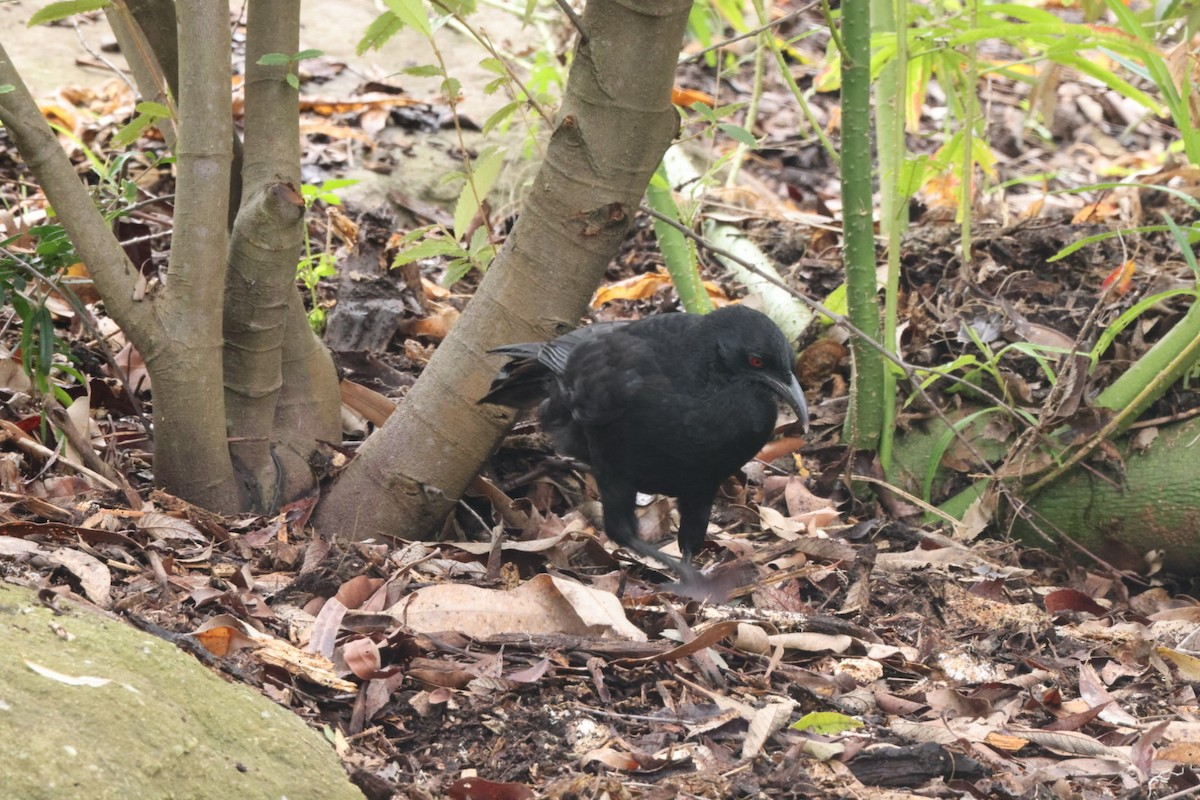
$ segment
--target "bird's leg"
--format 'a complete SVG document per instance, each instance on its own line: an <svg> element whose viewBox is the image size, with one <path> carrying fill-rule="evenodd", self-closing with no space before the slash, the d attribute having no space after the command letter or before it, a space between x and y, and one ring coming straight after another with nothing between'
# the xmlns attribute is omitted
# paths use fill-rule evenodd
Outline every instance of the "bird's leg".
<svg viewBox="0 0 1200 800"><path fill-rule="evenodd" d="M683 562L665 554L652 544L642 539L638 534L636 510L636 490L632 485L624 482L603 481L597 475L597 482L600 489L606 535L619 545L666 566L685 583L694 582L700 575L691 565L690 560Z"/></svg>
<svg viewBox="0 0 1200 800"><path fill-rule="evenodd" d="M705 542L709 520L716 493L715 491L681 496L677 499L680 516L680 523L678 533L678 539L684 562L690 566Z"/></svg>

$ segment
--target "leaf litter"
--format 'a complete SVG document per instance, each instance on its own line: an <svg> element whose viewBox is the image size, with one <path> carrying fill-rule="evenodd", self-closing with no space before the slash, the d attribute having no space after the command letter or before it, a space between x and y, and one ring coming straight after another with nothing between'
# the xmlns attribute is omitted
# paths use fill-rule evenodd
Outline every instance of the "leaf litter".
<svg viewBox="0 0 1200 800"><path fill-rule="evenodd" d="M0 575L111 610L149 631L194 641L230 677L250 683L322 729L331 729L347 769L380 797L641 797L1184 796L1200 787L1199 646L1195 640L1200 608L1182 584L1146 572L1122 574L1002 540L949 537L931 524L916 525L915 507L865 503L835 486L849 461L830 435L841 423L848 355L840 343L823 340L800 356L805 387L824 399L812 439L778 444L724 487L701 561L731 587L729 603L698 603L672 595L652 566L622 561L597 531L594 492L571 466L554 460L532 426L520 427L449 523L447 542L384 544L321 541L305 526L312 503L293 505L272 518L222 518L147 488L134 402L149 386L139 357L114 329L105 331L133 394L90 440L146 498L136 503L106 489L44 431L15 356L5 356L4 384L11 396L0 451ZM1044 260L1122 211L1122 189L1102 203L1043 197L1074 215L1069 223L983 228L978 281L945 274L953 253L943 225L917 226L905 247L908 350L939 364L974 339L995 345L1014 338L1045 346L1069 347L1090 310L1084 299L1105 291L1118 309L1132 304L1128 287L1175 280L1171 267L1139 268L1106 244L1089 245L1087 269L1048 269ZM351 378L343 397L365 431L391 414L393 390L408 385L456 319L473 279L447 290L423 274L394 272L376 301L385 327L345 335L384 343L370 358L348 358ZM307 98L311 161L337 165L345 155L325 140L366 146L387 111L412 105L395 93L369 92L354 100ZM671 303L672 288L649 258L644 220L595 301L601 317L631 316ZM782 155L776 165L790 200L735 214L761 228L780 258L801 214L823 218L834 192ZM117 85L92 93L63 93L46 111L79 135L86 126L83 105L112 133L133 103ZM1048 391L1032 359L1013 359L1001 376L1015 397L1034 404ZM670 539L673 508L653 498L642 509L642 535ZM814 294L840 279L830 265L803 256L797 263ZM87 373L94 406L115 409L113 377L98 368ZM28 227L45 211L34 202L4 213L9 231ZM972 454L953 450L945 460L963 475L974 469ZM88 679L29 666L52 681L87 685ZM366 216L337 225L361 225L360 243L381 223ZM712 269L707 292L720 302L730 294ZM60 308L62 325L78 337L78 320ZM807 239L815 249L827 234L818 225ZM148 185L168 177L152 169L139 180Z"/></svg>

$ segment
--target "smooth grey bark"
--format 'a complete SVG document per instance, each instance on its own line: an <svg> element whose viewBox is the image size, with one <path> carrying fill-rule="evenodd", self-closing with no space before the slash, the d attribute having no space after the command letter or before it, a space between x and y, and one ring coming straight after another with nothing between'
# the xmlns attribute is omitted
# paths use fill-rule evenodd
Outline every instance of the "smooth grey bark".
<svg viewBox="0 0 1200 800"><path fill-rule="evenodd" d="M512 414L498 407L478 405L498 364L485 351L500 344L553 337L577 326L590 297L625 236L648 181L677 130L679 118L669 98L691 0L589 0L582 19L588 39L577 48L559 121L515 228L455 327L440 347L396 413L363 446L320 505L313 521L322 532L356 538L386 535L421 539L437 529L512 421Z"/></svg>
<svg viewBox="0 0 1200 800"><path fill-rule="evenodd" d="M226 440L224 401L220 391L222 368L222 306L229 239L227 227L232 134L229 8L227 0L178 0L179 60L190 67L180 75L175 224L167 273L167 286L158 302L157 317L166 335L153 335L145 345L137 343L152 377L154 397L156 480L190 500L215 510L234 511L243 507Z"/></svg>
<svg viewBox="0 0 1200 800"><path fill-rule="evenodd" d="M248 13L245 136L243 179L244 199L234 227L225 297L225 399L231 450L246 481L251 509L267 512L317 486L309 461L322 442L336 442L340 435L337 376L331 358L307 324L296 283L296 265L303 248L304 203L300 191L300 138L296 90L287 83L288 65L259 65L261 56L271 53L295 54L299 46L299 0L251 0ZM289 387L286 410L280 407L285 385Z"/></svg>
<svg viewBox="0 0 1200 800"><path fill-rule="evenodd" d="M220 334L219 295L223 278L225 245L218 239L216 251L209 235L175 246L167 284L147 292L138 269L131 264L42 115L7 54L0 47L0 84L10 84L13 89L0 95L0 118L25 162L44 189L106 303L106 310L144 357L155 389L156 481L170 491L190 501L217 510L234 510L238 493L226 442L220 388ZM198 200L206 185L221 182L221 173L229 167L218 146L210 152L208 139L183 143L190 154L180 162L181 199L190 191ZM201 92L192 93L181 112L185 119L211 116L215 107L229 123L229 68L227 54L208 90L225 98L223 102ZM181 3L181 21L195 42L206 26L228 43L228 9L196 2L186 10ZM203 221L203 212L195 203L180 201L181 226ZM220 132L220 120L197 127ZM217 276L215 297L204 286ZM223 207L215 209L222 220L227 216ZM207 63L197 63L197 79ZM201 226L219 232L224 226ZM220 204L229 195L222 189Z"/></svg>

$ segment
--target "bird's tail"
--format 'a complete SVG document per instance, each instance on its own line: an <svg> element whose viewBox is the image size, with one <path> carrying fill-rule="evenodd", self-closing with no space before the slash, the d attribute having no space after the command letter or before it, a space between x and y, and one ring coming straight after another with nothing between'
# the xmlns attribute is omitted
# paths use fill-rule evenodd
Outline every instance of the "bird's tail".
<svg viewBox="0 0 1200 800"><path fill-rule="evenodd" d="M491 349L488 353L506 356L509 360L499 371L493 381L488 393L478 403L488 403L520 409L530 409L547 397L548 383L554 373L538 359L546 343L522 343Z"/></svg>

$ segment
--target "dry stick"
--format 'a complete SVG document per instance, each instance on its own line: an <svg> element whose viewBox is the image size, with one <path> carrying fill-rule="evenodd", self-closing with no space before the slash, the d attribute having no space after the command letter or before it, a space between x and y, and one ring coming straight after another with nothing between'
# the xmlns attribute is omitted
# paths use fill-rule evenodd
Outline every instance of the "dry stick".
<svg viewBox="0 0 1200 800"><path fill-rule="evenodd" d="M141 506L143 500L123 473L100 458L91 445L88 437L78 431L65 411L49 394L45 400L45 408L53 423L67 439L69 443L80 455L85 464L90 468L110 478L116 483L130 508L135 509Z"/></svg>
<svg viewBox="0 0 1200 800"><path fill-rule="evenodd" d="M589 38L585 28L584 28L582 20L571 6L568 0L556 0L559 7L568 18L579 33L581 44L588 44Z"/></svg>
<svg viewBox="0 0 1200 800"><path fill-rule="evenodd" d="M53 424L63 435L72 448L78 453L85 466L115 483L119 480L115 470L108 464L99 458L87 437L77 429L65 410L52 395L47 394L43 398L43 408Z"/></svg>
<svg viewBox="0 0 1200 800"><path fill-rule="evenodd" d="M772 28L780 26L786 22L807 12L820 4L820 0L815 0L806 5L777 19L765 24L728 38L684 58L679 60L680 64L699 59L709 53L726 47L738 41L753 37Z"/></svg>
<svg viewBox="0 0 1200 800"><path fill-rule="evenodd" d="M734 262L787 292L810 308L830 318L835 324L861 339L900 369L912 386L983 467L998 489L1009 501L1015 512L1049 543L1056 543L1056 539L1042 529L1043 524L1053 530L1058 539L1118 575L1148 585L1126 571L1119 569L1086 548L1015 496L978 449L955 429L953 424L924 388L916 376L915 369L841 315L828 309L820 303L809 298L777 277L761 270L755 265L722 248L717 247L702 236L679 222L663 215L643 204L641 208L644 212L676 229L713 254ZM981 387L968 384L965 379L947 373L946 379L966 385L1015 417L1016 411L1010 405Z"/></svg>
<svg viewBox="0 0 1200 800"><path fill-rule="evenodd" d="M10 439L21 449L32 454L48 459L52 458L91 478L109 490L117 491L121 488L101 474L83 465L69 459L37 442L18 428L10 423L0 424L4 430L0 432L0 436L4 436Z"/></svg>

